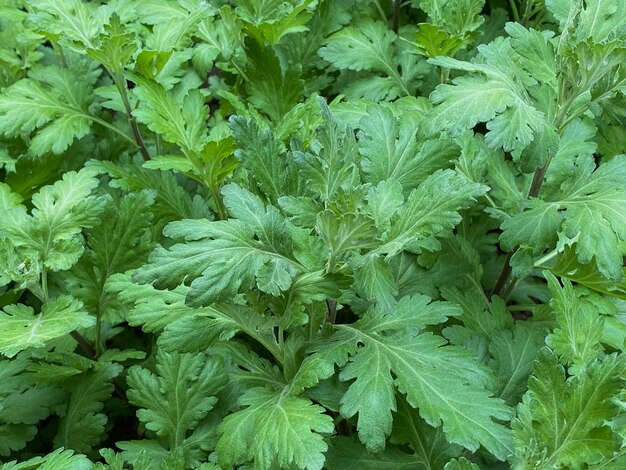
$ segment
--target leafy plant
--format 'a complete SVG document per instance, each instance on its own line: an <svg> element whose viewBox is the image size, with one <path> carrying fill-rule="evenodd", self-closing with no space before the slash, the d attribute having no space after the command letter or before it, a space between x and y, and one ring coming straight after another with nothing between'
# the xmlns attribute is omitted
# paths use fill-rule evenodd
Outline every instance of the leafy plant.
<svg viewBox="0 0 626 470"><path fill-rule="evenodd" d="M623 468L626 464L624 449L626 192L625 113L626 4L619 0L430 0L400 1L304 0L162 1L0 0L0 469L336 469Z"/></svg>

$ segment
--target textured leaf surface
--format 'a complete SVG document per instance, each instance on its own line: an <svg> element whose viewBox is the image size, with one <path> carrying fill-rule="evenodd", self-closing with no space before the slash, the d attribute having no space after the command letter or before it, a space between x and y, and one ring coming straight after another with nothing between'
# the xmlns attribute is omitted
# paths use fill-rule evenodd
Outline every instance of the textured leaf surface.
<svg viewBox="0 0 626 470"><path fill-rule="evenodd" d="M393 218L388 236L384 244L378 251L392 255L397 253L403 249L409 249L420 240L432 236L439 236L446 235L462 219L458 211L471 205L479 195L483 194L489 189L481 185L472 183L460 177L450 170L439 170L429 177L416 189L411 192L403 206Z"/></svg>
<svg viewBox="0 0 626 470"><path fill-rule="evenodd" d="M272 206L265 207L258 197L234 184L224 187L225 205L235 218L227 221L187 220L170 224L166 230L166 234L175 238L186 238L189 242L175 245L168 250L160 248L150 257L151 263L138 271L133 278L141 282L157 281L157 286L174 287L186 280L193 280L187 301L197 306L229 298L236 294L240 288L247 288L255 284L262 290L275 295L289 288L295 275L301 268L291 252L292 243L285 231L285 223L277 209Z"/></svg>
<svg viewBox="0 0 626 470"><path fill-rule="evenodd" d="M416 334L417 330L427 325L440 323L448 316L460 314L458 308L449 304L437 302L427 305L427 297L405 298L398 304L395 312L384 313L379 310L370 310L366 316L353 325L340 325L327 343L316 347L319 353L343 367L340 377L343 381L355 379L342 399L341 413L350 418L358 413L359 438L370 450L377 451L385 448L385 437L391 432L392 413L396 408L395 390L405 395L410 405L419 409L421 416L434 427L443 423L443 429L449 441L474 449L481 445L503 460L510 451L510 436L503 426L493 421L491 417L504 420L511 417L510 409L499 400L491 397L483 387L489 382L489 374L473 360L468 352L460 348L445 345L443 338L427 333ZM455 395L448 394L446 390L456 390ZM441 374L442 367L447 371Z"/></svg>
<svg viewBox="0 0 626 470"><path fill-rule="evenodd" d="M95 319L89 316L83 309L82 303L69 296L62 296L50 300L43 305L41 313L35 314L33 308L21 304L5 306L0 317L0 352L9 357L13 357L19 352L30 347L40 347L45 346L47 342L65 335L76 329L89 327L95 325Z"/></svg>
<svg viewBox="0 0 626 470"><path fill-rule="evenodd" d="M121 373L123 368L118 364L104 363L96 366L94 370L71 379L68 386L71 396L66 406L62 409L58 432L54 441L56 446L70 448L83 452L88 452L103 439L105 428L108 421L107 415L101 412L104 406L103 402L109 399L115 386L110 382Z"/></svg>
<svg viewBox="0 0 626 470"><path fill-rule="evenodd" d="M567 382L563 367L559 365L554 354L548 350L541 353L535 365L535 371L529 382L529 389L518 408L518 418L513 421L513 435L518 453L516 459L520 464L533 465L537 468L552 468L556 466L576 466L582 463L592 464L599 463L613 455L619 444L612 430L605 424L617 414L617 409L614 399L623 386L624 358L613 355L608 356L600 363L595 363L582 374ZM536 443L527 453L522 451L532 441Z"/></svg>
<svg viewBox="0 0 626 470"><path fill-rule="evenodd" d="M34 155L40 156L48 152L63 153L75 139L80 139L89 133L92 121L88 108L93 96L89 75L81 77L70 71L56 67L40 68L28 78L18 81L0 96L0 132L7 136L18 136L23 133L27 134L37 130L36 134L31 141L30 150Z"/></svg>
<svg viewBox="0 0 626 470"><path fill-rule="evenodd" d="M323 413L324 409L304 398L286 395L262 388L253 388L246 392L238 402L246 408L226 417L219 429L221 436L217 448L218 462L222 465L229 466L252 459L259 465L267 468L274 464L284 467L292 465L301 469L320 470L325 462L324 453L328 447L320 433L331 433L334 428L331 417Z"/></svg>
<svg viewBox="0 0 626 470"><path fill-rule="evenodd" d="M183 354L160 351L157 357L156 374L136 365L129 370L128 380L130 388L128 395L130 402L140 408L137 412L138 418L145 423L146 427L167 441L172 451L182 445L187 435L207 414L214 406L217 401L215 394L222 388L227 378L221 374L223 365L219 358L208 357L204 354Z"/></svg>

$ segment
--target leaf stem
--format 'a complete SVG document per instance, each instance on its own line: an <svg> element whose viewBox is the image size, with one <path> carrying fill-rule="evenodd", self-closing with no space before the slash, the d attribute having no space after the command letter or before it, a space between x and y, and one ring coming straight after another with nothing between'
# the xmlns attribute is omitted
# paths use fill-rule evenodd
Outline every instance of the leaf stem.
<svg viewBox="0 0 626 470"><path fill-rule="evenodd" d="M137 143L131 138L122 131L117 128L111 124L104 120L88 114L84 115L93 122L98 124L116 133L132 144L133 146L137 146Z"/></svg>
<svg viewBox="0 0 626 470"><path fill-rule="evenodd" d="M212 185L208 185L215 203L218 216L220 220L226 220L228 216L222 197L218 189Z"/></svg>
<svg viewBox="0 0 626 470"><path fill-rule="evenodd" d="M520 19L519 12L517 8L516 1L514 0L509 0L509 4L512 12L514 21L519 23Z"/></svg>
<svg viewBox="0 0 626 470"><path fill-rule="evenodd" d="M534 263L534 268L541 267L545 262L549 261L557 256L561 251L561 249L557 247L553 250L547 254L536 261Z"/></svg>
<svg viewBox="0 0 626 470"><path fill-rule="evenodd" d="M42 301L45 302L47 301L49 296L48 291L47 270L44 263L42 267L41 278L41 286L42 294L43 298Z"/></svg>
<svg viewBox="0 0 626 470"><path fill-rule="evenodd" d="M118 72L109 72L120 94L127 116L127 118L134 136L135 142L144 160L150 160L151 157L147 149L136 120L132 113L132 109L128 95L128 90L126 81L122 74Z"/></svg>
<svg viewBox="0 0 626 470"><path fill-rule="evenodd" d="M386 23L387 21L387 16L384 10L381 6L378 0L374 0L376 1L374 3L380 15L382 20Z"/></svg>
<svg viewBox="0 0 626 470"><path fill-rule="evenodd" d="M521 19L521 23L525 25L532 15L531 11L532 7L532 0L525 0L525 6L523 15Z"/></svg>
<svg viewBox="0 0 626 470"><path fill-rule="evenodd" d="M445 84L448 82L450 70L449 69L444 67L440 67L440 82L441 84Z"/></svg>

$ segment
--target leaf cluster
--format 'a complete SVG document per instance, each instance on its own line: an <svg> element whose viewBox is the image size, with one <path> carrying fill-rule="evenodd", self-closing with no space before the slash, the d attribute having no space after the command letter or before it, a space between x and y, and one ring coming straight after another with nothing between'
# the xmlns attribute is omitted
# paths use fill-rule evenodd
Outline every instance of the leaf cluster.
<svg viewBox="0 0 626 470"><path fill-rule="evenodd" d="M620 0L418 0L390 2L341 0L112 0L0 0L0 469L302 469L584 469L625 467L626 217L626 68L626 3Z"/></svg>

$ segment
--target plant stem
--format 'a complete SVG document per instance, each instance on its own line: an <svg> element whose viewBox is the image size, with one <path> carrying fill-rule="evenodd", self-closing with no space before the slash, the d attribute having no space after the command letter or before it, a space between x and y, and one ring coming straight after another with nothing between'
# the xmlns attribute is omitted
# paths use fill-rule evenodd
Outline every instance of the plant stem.
<svg viewBox="0 0 626 470"><path fill-rule="evenodd" d="M381 6L378 0L374 0L376 1L374 3L379 13L382 20L386 23L387 21L387 16L384 10Z"/></svg>
<svg viewBox="0 0 626 470"><path fill-rule="evenodd" d="M515 22L519 22L520 20L519 14L516 3L516 0L509 0L509 5L510 5L513 16L513 18Z"/></svg>
<svg viewBox="0 0 626 470"><path fill-rule="evenodd" d="M441 84L445 84L448 82L449 74L450 70L444 67L441 67L440 78L440 82Z"/></svg>
<svg viewBox="0 0 626 470"><path fill-rule="evenodd" d="M336 322L337 310L337 301L333 299L327 299L326 302L328 310L328 312L327 319L329 323L333 324Z"/></svg>
<svg viewBox="0 0 626 470"><path fill-rule="evenodd" d="M512 257L519 248L517 245L513 251L507 254L500 275L491 294L502 295L506 298L511 292L518 280L514 278L505 290L506 295L503 294L502 289L508 281L511 274L511 268L509 264ZM545 164L534 172L532 181L529 190L527 194L527 198L538 197L540 193L545 177L548 168L551 162L553 156L550 152L547 156ZM563 129L567 114L570 106L578 95L578 93L572 93L563 103L559 108L557 115L554 120L553 124L559 134Z"/></svg>
<svg viewBox="0 0 626 470"><path fill-rule="evenodd" d="M136 120L132 113L132 109L128 95L128 91L126 81L121 72L109 72L119 92L126 112L128 121L132 130L135 141L144 160L150 160L151 157L147 149Z"/></svg>
<svg viewBox="0 0 626 470"><path fill-rule="evenodd" d="M547 254L536 261L534 262L534 266L535 268L540 267L546 262L552 259L557 256L560 252L560 250L558 247L553 250Z"/></svg>
<svg viewBox="0 0 626 470"><path fill-rule="evenodd" d="M400 14L401 0L394 0L393 19L393 30L397 35L399 28L399 18Z"/></svg>
<svg viewBox="0 0 626 470"><path fill-rule="evenodd" d="M511 293L513 289L519 280L516 276L512 276L509 282L506 287L502 292L502 298L506 301Z"/></svg>
<svg viewBox="0 0 626 470"><path fill-rule="evenodd" d="M226 220L228 215L224 204L223 199L219 191L219 189L212 186L210 186L210 190L216 206L217 214L220 220Z"/></svg>
<svg viewBox="0 0 626 470"><path fill-rule="evenodd" d="M42 301L45 302L47 301L49 296L48 292L47 271L47 270L44 263L42 268L41 277L41 288L43 297Z"/></svg>
<svg viewBox="0 0 626 470"><path fill-rule="evenodd" d="M123 132L111 124L104 120L91 115L84 115L92 121L116 133L132 144L132 145L137 146L137 143L131 138Z"/></svg>
<svg viewBox="0 0 626 470"><path fill-rule="evenodd" d="M525 6L523 16L521 19L522 24L526 24L526 23L529 19L531 15L532 1L533 0L525 0Z"/></svg>
<svg viewBox="0 0 626 470"><path fill-rule="evenodd" d="M491 295L500 295L503 288L507 282L512 270L510 263L511 259L513 255L517 249L517 246L514 250L506 255L501 272L491 293Z"/></svg>
<svg viewBox="0 0 626 470"><path fill-rule="evenodd" d="M79 345L84 352L92 359L96 359L96 350L79 332L75 330L70 333L72 337Z"/></svg>

